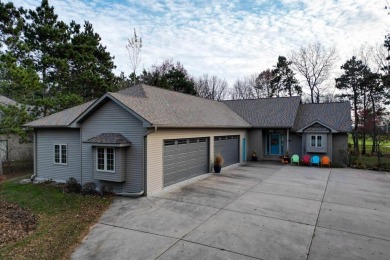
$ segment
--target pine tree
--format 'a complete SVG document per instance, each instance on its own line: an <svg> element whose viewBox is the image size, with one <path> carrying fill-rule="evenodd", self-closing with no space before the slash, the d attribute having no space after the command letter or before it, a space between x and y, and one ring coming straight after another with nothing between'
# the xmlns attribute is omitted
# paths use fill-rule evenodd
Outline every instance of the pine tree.
<svg viewBox="0 0 390 260"><path fill-rule="evenodd" d="M298 85L298 81L295 77L295 73L291 70L290 66L293 62L287 60L285 57L279 55L278 60L276 67L272 70L271 91L271 95L279 97L287 95L289 96L298 95L302 95L302 88Z"/></svg>

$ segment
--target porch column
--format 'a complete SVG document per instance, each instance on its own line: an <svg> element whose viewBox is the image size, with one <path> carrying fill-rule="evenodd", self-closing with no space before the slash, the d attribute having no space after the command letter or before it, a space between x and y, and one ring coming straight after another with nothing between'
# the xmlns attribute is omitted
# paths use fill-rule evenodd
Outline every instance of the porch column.
<svg viewBox="0 0 390 260"><path fill-rule="evenodd" d="M286 149L289 153L290 152L289 149L289 129L287 129L287 134L286 145Z"/></svg>

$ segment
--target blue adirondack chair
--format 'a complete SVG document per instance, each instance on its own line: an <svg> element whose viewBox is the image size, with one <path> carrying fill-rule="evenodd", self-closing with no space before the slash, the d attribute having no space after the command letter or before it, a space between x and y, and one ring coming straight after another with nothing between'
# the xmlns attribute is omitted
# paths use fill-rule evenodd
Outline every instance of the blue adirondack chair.
<svg viewBox="0 0 390 260"><path fill-rule="evenodd" d="M316 155L312 157L310 162L310 166L314 164L316 164L319 168L320 166L320 160L319 156Z"/></svg>

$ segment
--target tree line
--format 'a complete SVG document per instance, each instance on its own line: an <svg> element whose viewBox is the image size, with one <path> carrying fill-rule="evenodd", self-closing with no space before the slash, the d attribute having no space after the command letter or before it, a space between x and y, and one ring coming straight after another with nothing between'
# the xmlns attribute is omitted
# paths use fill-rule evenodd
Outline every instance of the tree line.
<svg viewBox="0 0 390 260"><path fill-rule="evenodd" d="M35 118L45 116L99 97L107 91L115 91L142 83L214 100L266 98L301 95L308 89L304 102L317 103L336 100L350 100L354 113L354 141L356 149L360 136L364 137L378 131L373 129L384 120L389 94L389 68L390 36L386 36L382 48L366 50L352 57L341 66L343 74L334 80L330 78L337 65L338 55L335 47L327 48L320 43L312 43L292 51L286 56L279 56L273 66L260 72L237 79L230 88L227 81L214 75L205 74L198 77L190 75L182 63L171 60L167 60L143 70L137 75L137 68L140 64L142 41L134 29L134 36L129 39L126 46L132 68L131 74L127 75L122 71L119 76L114 73L115 66L113 57L102 44L100 35L95 31L92 24L86 21L81 25L74 21L67 23L60 20L48 0L42 0L41 4L34 9L27 10L22 7L16 7L12 2L6 3L0 2L0 94L15 100L22 105L11 109L0 106L2 117L2 129L13 129L12 125L20 125ZM335 97L326 92L329 85L340 90L341 94Z"/></svg>

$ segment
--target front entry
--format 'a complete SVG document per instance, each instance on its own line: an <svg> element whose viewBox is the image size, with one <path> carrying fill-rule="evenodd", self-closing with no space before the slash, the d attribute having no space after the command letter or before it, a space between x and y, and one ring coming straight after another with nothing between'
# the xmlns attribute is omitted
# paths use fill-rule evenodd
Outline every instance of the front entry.
<svg viewBox="0 0 390 260"><path fill-rule="evenodd" d="M280 155L281 153L281 135L279 134L270 134L269 137L270 138L269 142L270 148L269 147L270 155Z"/></svg>

